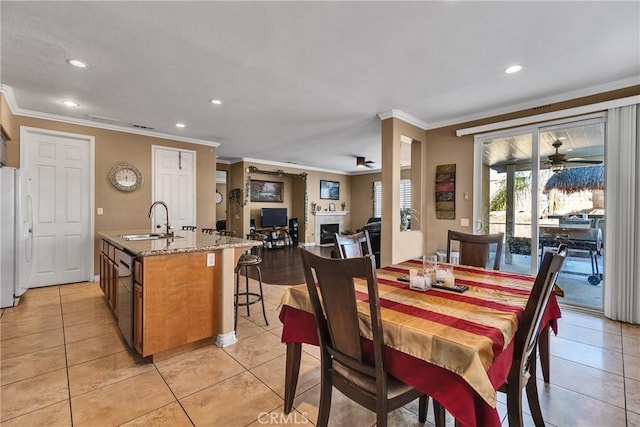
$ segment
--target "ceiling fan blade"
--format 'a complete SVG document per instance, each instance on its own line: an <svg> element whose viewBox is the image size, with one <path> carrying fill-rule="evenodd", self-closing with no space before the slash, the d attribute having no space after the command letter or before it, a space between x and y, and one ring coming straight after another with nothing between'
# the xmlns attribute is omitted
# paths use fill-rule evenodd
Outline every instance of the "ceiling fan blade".
<svg viewBox="0 0 640 427"><path fill-rule="evenodd" d="M604 162L601 160L592 160L577 158L572 158L565 161L568 163L574 163L593 164L601 164Z"/></svg>

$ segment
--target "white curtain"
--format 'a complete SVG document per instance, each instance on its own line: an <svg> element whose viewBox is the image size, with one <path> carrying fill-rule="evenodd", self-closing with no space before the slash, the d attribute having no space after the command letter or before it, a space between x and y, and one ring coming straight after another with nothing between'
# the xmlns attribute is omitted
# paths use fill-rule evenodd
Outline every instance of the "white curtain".
<svg viewBox="0 0 640 427"><path fill-rule="evenodd" d="M640 128L640 104L608 110L606 154L606 198L605 203L606 223L605 234L606 238L604 310L605 316L615 320L633 323L640 323Z"/></svg>

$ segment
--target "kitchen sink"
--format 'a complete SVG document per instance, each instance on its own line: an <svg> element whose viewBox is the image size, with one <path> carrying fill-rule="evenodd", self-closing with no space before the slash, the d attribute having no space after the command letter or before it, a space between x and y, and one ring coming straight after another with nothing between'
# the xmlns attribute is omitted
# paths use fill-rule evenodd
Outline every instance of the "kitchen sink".
<svg viewBox="0 0 640 427"><path fill-rule="evenodd" d="M154 240L173 238L182 238L182 236L166 234L167 233L148 233L146 234L131 234L121 235L120 237L128 241Z"/></svg>

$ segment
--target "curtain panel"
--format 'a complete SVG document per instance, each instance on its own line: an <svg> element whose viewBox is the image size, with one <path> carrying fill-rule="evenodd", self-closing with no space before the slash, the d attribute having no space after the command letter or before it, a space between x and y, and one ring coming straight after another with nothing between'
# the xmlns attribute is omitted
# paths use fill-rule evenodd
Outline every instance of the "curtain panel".
<svg viewBox="0 0 640 427"><path fill-rule="evenodd" d="M605 249L606 253L605 260L604 315L612 319L632 323L640 323L640 107L640 103L609 110L607 126L606 157L606 195L605 206L606 218L605 234L606 238Z"/></svg>

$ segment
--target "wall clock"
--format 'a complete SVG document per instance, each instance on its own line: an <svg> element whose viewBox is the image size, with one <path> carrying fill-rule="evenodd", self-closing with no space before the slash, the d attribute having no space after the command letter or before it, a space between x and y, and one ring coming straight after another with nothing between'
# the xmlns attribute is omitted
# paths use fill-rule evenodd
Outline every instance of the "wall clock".
<svg viewBox="0 0 640 427"><path fill-rule="evenodd" d="M217 190L216 191L216 197L215 195L216 204L218 204L222 203L223 199L223 195Z"/></svg>
<svg viewBox="0 0 640 427"><path fill-rule="evenodd" d="M116 163L111 169L109 175L110 182L117 190L128 192L136 190L141 186L143 179L142 175L139 169L133 165L126 163Z"/></svg>

